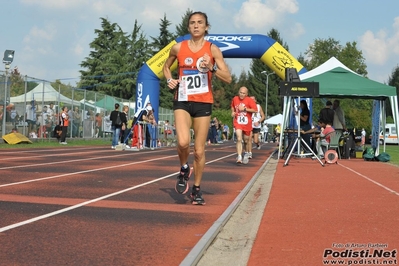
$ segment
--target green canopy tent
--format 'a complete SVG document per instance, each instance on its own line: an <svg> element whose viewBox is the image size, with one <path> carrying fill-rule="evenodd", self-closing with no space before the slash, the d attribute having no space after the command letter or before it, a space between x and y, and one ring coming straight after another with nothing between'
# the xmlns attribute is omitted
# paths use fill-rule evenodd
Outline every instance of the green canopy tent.
<svg viewBox="0 0 399 266"><path fill-rule="evenodd" d="M300 80L304 82L319 82L319 89L320 97L339 98L358 98L367 99L384 100L390 97L396 96L396 88L365 78L341 67L337 67L324 73L304 79Z"/></svg>
<svg viewBox="0 0 399 266"><path fill-rule="evenodd" d="M100 100L95 102L94 104L95 106L103 108L109 110L107 111L111 111L115 109L114 105L116 104L114 103L119 103L121 102L117 99L113 97L109 96L106 96Z"/></svg>
<svg viewBox="0 0 399 266"><path fill-rule="evenodd" d="M359 75L351 70L334 57L333 57L318 67L310 71L300 75L299 77L302 82L319 82L319 97L338 98L349 98L372 99L379 101L379 110L381 110L380 119L381 125L377 125L377 133L372 135L378 137L380 127L385 128L385 100L389 98L391 102L394 119L397 129L398 117L397 92L395 87L389 86L369 79ZM287 125L288 118L292 108L288 108L291 102L291 97L285 96L284 99L284 107L283 114L284 120L282 132Z"/></svg>
<svg viewBox="0 0 399 266"><path fill-rule="evenodd" d="M134 114L135 110L135 102L130 102L119 100L116 98L109 96L107 96L102 99L94 103L95 106L103 108L109 111L113 111L115 108L115 103L119 103L120 105L120 111L121 111L123 106L125 105L129 106L129 112L130 114Z"/></svg>

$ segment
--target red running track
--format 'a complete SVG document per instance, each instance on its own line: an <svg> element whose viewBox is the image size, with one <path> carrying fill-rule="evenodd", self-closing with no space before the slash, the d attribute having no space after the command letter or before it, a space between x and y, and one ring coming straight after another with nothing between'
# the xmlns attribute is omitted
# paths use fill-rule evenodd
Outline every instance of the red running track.
<svg viewBox="0 0 399 266"><path fill-rule="evenodd" d="M337 164L328 164L323 167L316 161L294 158L284 167L284 161L280 159L275 175L270 195L252 251L248 265L307 265L344 265L398 265L399 233L399 167L386 163L365 161L361 159L339 160Z"/></svg>
<svg viewBox="0 0 399 266"><path fill-rule="evenodd" d="M173 189L179 167L175 148L164 148L152 151L131 152L127 151L114 151L108 147L64 147L49 149L18 149L2 150L0 157L0 265L178 265L235 198L261 166L276 146L270 144L264 145L261 150L254 150L254 157L248 165L236 166L235 161L235 145L231 142L207 147L206 157L207 165L202 184L202 190L207 204L203 206L193 206L185 195L178 195ZM188 163L193 161L192 154Z"/></svg>

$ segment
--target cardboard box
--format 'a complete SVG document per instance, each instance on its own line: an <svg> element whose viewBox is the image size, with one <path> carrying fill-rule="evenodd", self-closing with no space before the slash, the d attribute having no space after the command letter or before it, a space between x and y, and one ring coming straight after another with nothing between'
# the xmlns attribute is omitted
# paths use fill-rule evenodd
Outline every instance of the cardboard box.
<svg viewBox="0 0 399 266"><path fill-rule="evenodd" d="M358 159L362 159L363 157L363 151L356 151L356 158Z"/></svg>

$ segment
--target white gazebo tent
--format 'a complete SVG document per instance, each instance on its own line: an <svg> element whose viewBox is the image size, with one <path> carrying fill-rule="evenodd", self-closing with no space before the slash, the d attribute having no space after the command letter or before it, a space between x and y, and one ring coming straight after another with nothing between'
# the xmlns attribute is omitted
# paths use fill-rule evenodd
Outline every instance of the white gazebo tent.
<svg viewBox="0 0 399 266"><path fill-rule="evenodd" d="M15 104L16 103L22 103L29 102L32 100L36 100L37 104L53 102L55 105L59 105L56 103L60 103L71 104L72 106L73 100L63 95L59 92L54 89L49 83L39 83L35 88L28 92L24 94L18 96L12 97L10 97L10 102Z"/></svg>
<svg viewBox="0 0 399 266"><path fill-rule="evenodd" d="M283 122L283 116L282 114L278 114L276 115L271 117L265 120L266 123L270 125L275 125L284 123Z"/></svg>

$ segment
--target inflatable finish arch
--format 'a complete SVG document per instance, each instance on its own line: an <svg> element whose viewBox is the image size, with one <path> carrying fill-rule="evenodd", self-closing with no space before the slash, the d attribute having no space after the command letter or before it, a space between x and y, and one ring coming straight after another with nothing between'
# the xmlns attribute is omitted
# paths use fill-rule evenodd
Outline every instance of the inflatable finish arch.
<svg viewBox="0 0 399 266"><path fill-rule="evenodd" d="M285 79L285 68L295 68L299 74L305 73L306 69L283 47L277 42L268 36L260 35L210 34L204 38L219 47L223 54L224 58L258 58L270 68L283 80ZM169 51L174 44L191 38L190 34L183 36L179 37L164 48L144 64L138 74L136 92L136 111L144 108L147 102L151 102L156 119L158 121L160 79L164 77L162 69L165 62L169 55ZM172 65L172 70L177 69L177 61Z"/></svg>

